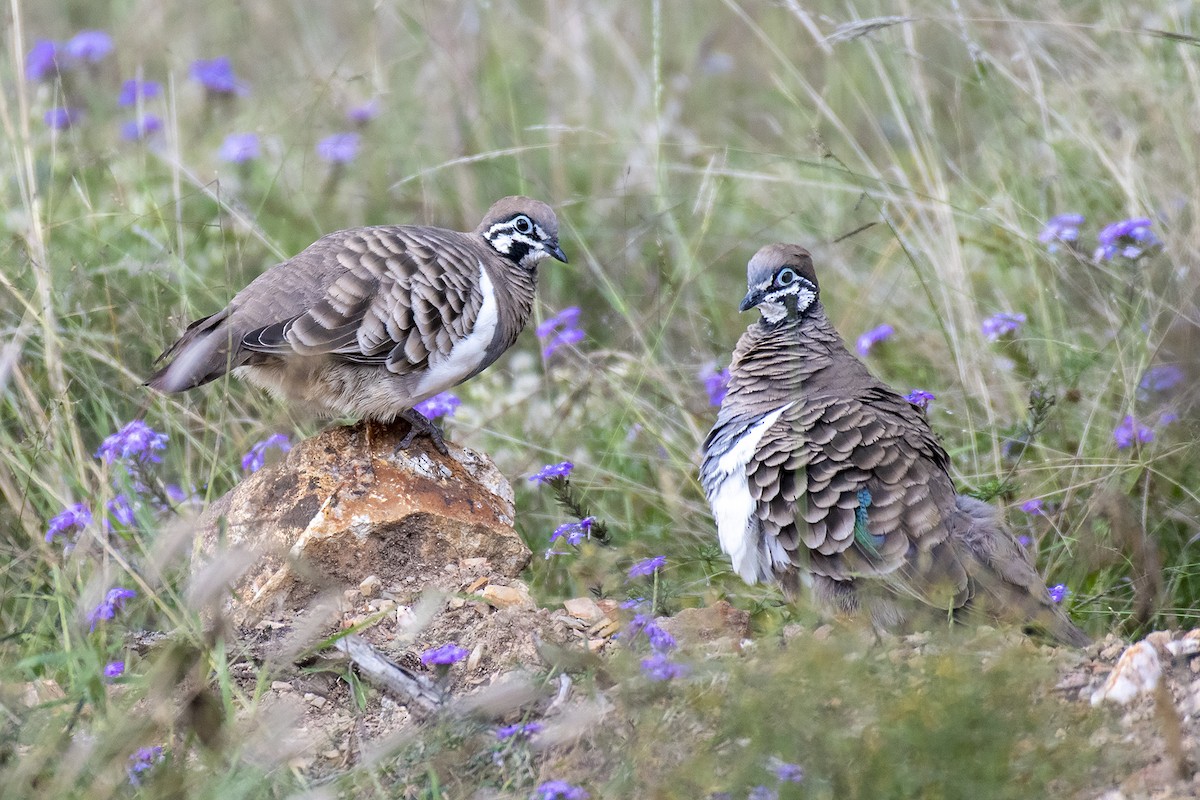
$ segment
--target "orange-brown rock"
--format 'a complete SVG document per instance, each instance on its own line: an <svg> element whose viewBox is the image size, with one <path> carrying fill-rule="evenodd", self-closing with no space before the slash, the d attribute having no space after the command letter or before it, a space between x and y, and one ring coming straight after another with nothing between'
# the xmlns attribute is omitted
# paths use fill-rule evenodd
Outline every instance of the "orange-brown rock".
<svg viewBox="0 0 1200 800"><path fill-rule="evenodd" d="M251 610L260 614L281 606L295 608L319 591L357 587L374 575L385 593L396 586L409 591L422 586L448 565L471 559L486 559L490 574L515 578L529 562L532 554L513 528L514 504L511 486L486 456L447 442L449 455L440 455L425 438L397 453L395 449L405 426L360 425L331 428L296 445L283 461L256 472L208 508L200 519L201 543L194 565L194 572L218 559L251 555L256 564L237 581L234 594ZM239 555L221 554L233 548Z"/></svg>

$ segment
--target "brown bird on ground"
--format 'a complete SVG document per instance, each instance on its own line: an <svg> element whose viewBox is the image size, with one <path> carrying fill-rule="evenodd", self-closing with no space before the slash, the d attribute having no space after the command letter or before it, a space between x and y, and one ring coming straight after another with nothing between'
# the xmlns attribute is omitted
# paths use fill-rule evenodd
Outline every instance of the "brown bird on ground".
<svg viewBox="0 0 1200 800"><path fill-rule="evenodd" d="M778 581L792 597L804 581L820 601L841 613L867 612L878 630L914 622L921 609L945 619L1011 622L1079 647L1090 640L1050 598L1046 585L994 507L956 492L948 470L949 459L930 427L922 410L878 380L848 351L825 315L810 254L798 245L776 244L763 247L748 264L749 289L740 310L758 309L763 316L742 335L731 360L729 389L705 445L700 477L716 519L721 547L731 557L734 570L747 582Z"/></svg>
<svg viewBox="0 0 1200 800"><path fill-rule="evenodd" d="M371 226L327 234L294 257L267 270L237 294L223 311L196 321L157 360L170 360L145 383L166 393L180 392L209 382L231 371L291 402L329 416L348 415L387 423L402 417L411 427L400 446L407 447L418 434L430 435L438 449L445 451L439 430L413 406L480 373L514 343L532 313L538 264L547 257L568 261L559 245L557 216L547 204L518 195L496 201L472 233L424 226Z"/></svg>

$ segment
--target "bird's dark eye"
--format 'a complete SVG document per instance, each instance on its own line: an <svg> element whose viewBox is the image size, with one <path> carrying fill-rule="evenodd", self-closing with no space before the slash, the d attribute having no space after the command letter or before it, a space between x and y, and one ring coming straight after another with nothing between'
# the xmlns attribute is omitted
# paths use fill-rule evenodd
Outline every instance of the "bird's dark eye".
<svg viewBox="0 0 1200 800"><path fill-rule="evenodd" d="M531 221L528 217L521 215L514 220L514 227L517 232L523 234L529 234L532 230L533 226Z"/></svg>
<svg viewBox="0 0 1200 800"><path fill-rule="evenodd" d="M781 287L785 287L790 285L795 282L797 278L797 274L791 267L782 269L776 276L775 281L776 286Z"/></svg>

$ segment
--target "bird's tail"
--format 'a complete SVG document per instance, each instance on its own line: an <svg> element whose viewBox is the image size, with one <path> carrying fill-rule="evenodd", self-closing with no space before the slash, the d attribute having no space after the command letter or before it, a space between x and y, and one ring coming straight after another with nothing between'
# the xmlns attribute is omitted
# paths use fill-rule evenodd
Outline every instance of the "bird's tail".
<svg viewBox="0 0 1200 800"><path fill-rule="evenodd" d="M1026 553L1009 531L995 508L974 498L958 496L957 512L951 521L952 533L942 545L954 548L970 579L971 598L963 608L966 615L1014 623L1068 645L1082 647L1090 643L1090 638L1069 620L1065 612L1051 598L1044 582Z"/></svg>
<svg viewBox="0 0 1200 800"><path fill-rule="evenodd" d="M169 362L146 380L145 385L165 393L182 392L213 380L230 370L230 346L229 335L220 324L228 315L227 309L219 313L193 322L181 337L157 358L155 364L165 361Z"/></svg>

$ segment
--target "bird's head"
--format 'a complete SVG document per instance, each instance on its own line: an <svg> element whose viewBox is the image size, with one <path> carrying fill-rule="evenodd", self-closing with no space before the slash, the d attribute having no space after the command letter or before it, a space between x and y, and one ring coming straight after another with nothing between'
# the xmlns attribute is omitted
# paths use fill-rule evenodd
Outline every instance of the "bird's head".
<svg viewBox="0 0 1200 800"><path fill-rule="evenodd" d="M560 248L558 240L558 222L554 211L545 203L522 196L510 196L502 199L493 204L476 230L497 253L527 269L534 269L545 257L552 257L566 264L567 257Z"/></svg>
<svg viewBox="0 0 1200 800"><path fill-rule="evenodd" d="M768 324L774 324L786 319L797 319L818 301L819 291L811 256L805 248L792 244L773 244L762 247L748 263L748 292L740 306L741 312L757 307Z"/></svg>

